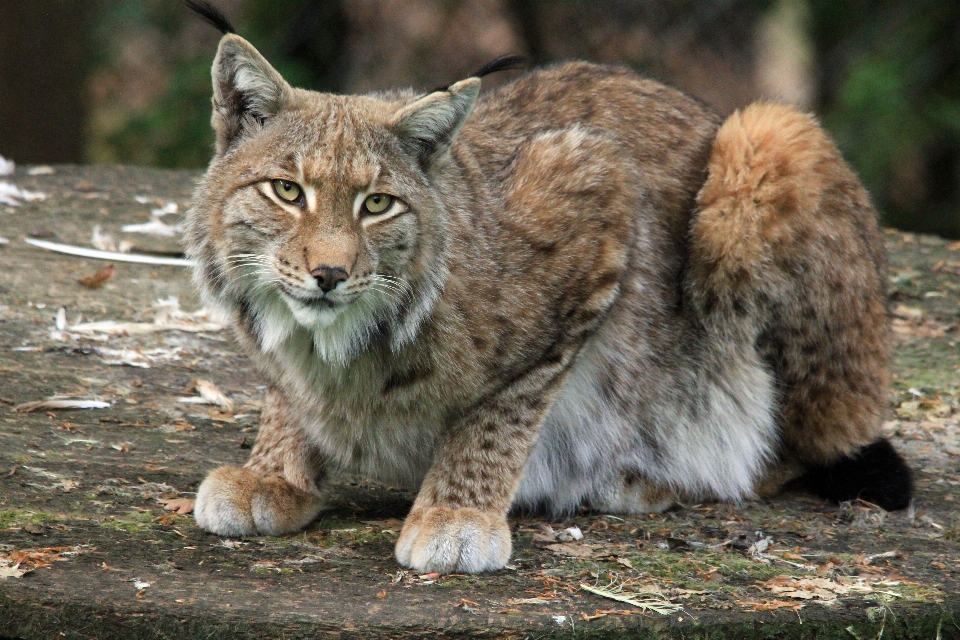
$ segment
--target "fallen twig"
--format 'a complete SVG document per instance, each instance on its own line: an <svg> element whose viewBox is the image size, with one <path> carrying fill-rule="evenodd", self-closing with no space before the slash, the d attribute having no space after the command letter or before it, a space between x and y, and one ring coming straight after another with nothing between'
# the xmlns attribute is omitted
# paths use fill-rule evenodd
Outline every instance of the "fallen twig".
<svg viewBox="0 0 960 640"><path fill-rule="evenodd" d="M602 587L595 587L582 583L579 588L599 596L628 604L646 611L652 611L664 615L671 615L677 612L684 611L682 607L669 601L656 591L648 590L637 592L624 592L621 585Z"/></svg>

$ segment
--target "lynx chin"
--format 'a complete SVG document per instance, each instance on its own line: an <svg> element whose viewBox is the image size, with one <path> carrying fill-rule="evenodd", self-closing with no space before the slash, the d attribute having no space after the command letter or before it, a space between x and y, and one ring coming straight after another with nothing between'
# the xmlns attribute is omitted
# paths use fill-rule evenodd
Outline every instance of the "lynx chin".
<svg viewBox="0 0 960 640"><path fill-rule="evenodd" d="M885 311L885 257L876 215L865 190L813 117L776 103L754 103L723 120L703 103L623 68L573 62L527 72L511 83L481 95L481 75L510 65L506 59L434 93L396 91L360 96L331 95L293 88L209 4L191 4L224 32L212 69L216 153L194 196L186 235L203 300L225 313L237 340L269 382L258 437L246 466L214 469L198 489L195 512L199 526L224 536L279 534L307 526L322 509L325 485L339 473L359 474L418 491L395 548L398 563L421 572L477 572L501 569L511 554L510 509L536 509L559 515L585 507L607 513L644 513L691 501L740 501L776 493L788 482L833 500L861 498L889 510L907 507L912 491L909 467L881 434L888 389L888 341Z"/></svg>

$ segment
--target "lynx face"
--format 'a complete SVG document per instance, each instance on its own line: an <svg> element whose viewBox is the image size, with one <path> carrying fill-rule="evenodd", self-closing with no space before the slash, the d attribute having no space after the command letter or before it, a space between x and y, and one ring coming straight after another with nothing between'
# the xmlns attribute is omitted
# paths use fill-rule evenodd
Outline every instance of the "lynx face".
<svg viewBox="0 0 960 640"><path fill-rule="evenodd" d="M396 348L412 339L436 298L445 270L437 260L445 239L443 208L427 178L445 149L431 137L447 135L469 112L478 87L466 83L467 101L459 105L452 90L447 98L414 101L410 95L389 99L334 96L293 89L244 41L239 38L223 47L215 65L214 127L218 135L218 152L195 201L196 215L191 216L191 252L205 267L198 280L208 300L230 313L244 306L249 317L262 320L255 329L265 352L275 348L299 326L312 332L314 349L321 358L346 363L373 334L390 330L389 341Z"/></svg>

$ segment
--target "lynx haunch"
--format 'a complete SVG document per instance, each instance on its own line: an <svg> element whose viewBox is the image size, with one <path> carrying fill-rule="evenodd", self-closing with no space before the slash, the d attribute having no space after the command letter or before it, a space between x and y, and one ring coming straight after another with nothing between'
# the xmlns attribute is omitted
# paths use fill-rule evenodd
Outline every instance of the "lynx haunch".
<svg viewBox="0 0 960 640"><path fill-rule="evenodd" d="M219 467L199 487L195 511L198 525L220 535L280 534L304 527L321 511L325 483L340 473L354 473L419 489L396 546L397 561L418 571L477 572L504 567L512 550L507 515L512 507L566 513L583 506L609 513L642 513L693 500L737 501L775 492L792 480L834 501L859 497L889 509L906 507L912 493L909 469L881 434L888 379L884 252L874 210L863 188L814 119L782 104L753 104L722 121L709 108L681 93L621 68L574 62L526 73L510 84L481 96L479 74L427 95L404 91L361 96L330 95L293 88L208 5L199 9L225 32L213 65L215 156L196 191L188 220L188 245L203 298L229 317L234 335L270 382L256 444L245 468Z"/></svg>

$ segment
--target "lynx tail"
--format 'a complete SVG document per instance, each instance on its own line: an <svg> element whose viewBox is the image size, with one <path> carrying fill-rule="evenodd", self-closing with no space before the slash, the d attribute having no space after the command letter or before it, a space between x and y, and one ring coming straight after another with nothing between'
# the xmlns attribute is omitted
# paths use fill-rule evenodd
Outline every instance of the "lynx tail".
<svg viewBox="0 0 960 640"><path fill-rule="evenodd" d="M778 416L781 454L786 461L796 461L809 473L806 488L828 499L843 500L860 497L890 510L907 506L912 489L909 467L881 434L888 393L888 334L885 309L885 259L883 241L869 197L826 134L810 116L783 105L759 103L734 114L721 126L714 142L706 180L697 198L698 210L691 225L689 274L686 291L707 327L723 337L729 350L757 349L775 375L780 397Z"/></svg>
<svg viewBox="0 0 960 640"><path fill-rule="evenodd" d="M910 470L903 459L886 439L881 439L830 465L810 468L795 484L796 488L808 491L822 498L837 502L859 499L878 506L888 511L903 509L909 506L913 490L913 483Z"/></svg>
<svg viewBox="0 0 960 640"><path fill-rule="evenodd" d="M823 166L839 159L835 149L813 118L784 105L758 103L736 112L725 121L715 139L708 168L708 177L697 198L699 212L693 224L691 252L696 259L692 265L709 289L729 301L762 289L771 294L784 283L783 275L771 270L778 255L790 259L799 238L795 235L803 227L817 227L816 215L831 171Z"/></svg>

